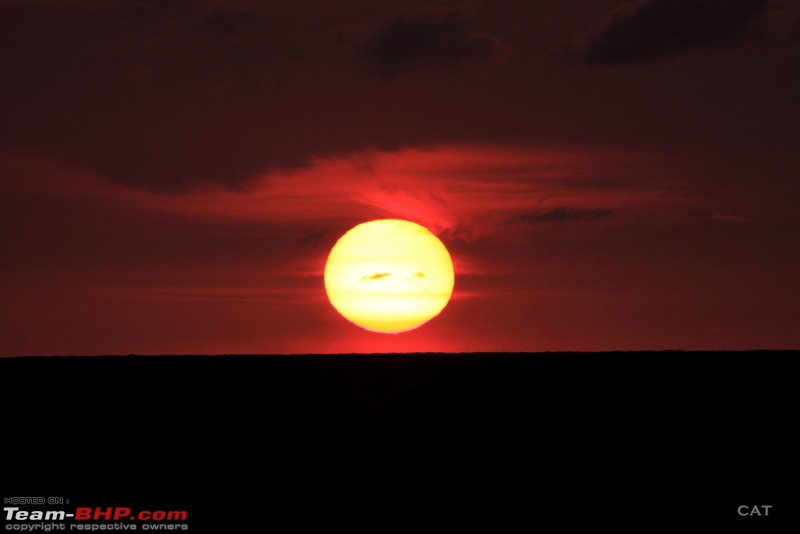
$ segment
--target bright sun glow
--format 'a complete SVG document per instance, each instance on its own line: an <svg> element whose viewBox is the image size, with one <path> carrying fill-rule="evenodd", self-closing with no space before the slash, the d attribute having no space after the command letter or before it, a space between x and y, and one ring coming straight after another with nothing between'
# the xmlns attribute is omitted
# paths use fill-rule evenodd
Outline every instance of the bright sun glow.
<svg viewBox="0 0 800 534"><path fill-rule="evenodd" d="M332 248L325 267L324 278L326 292L331 303L342 316L366 330L384 333L399 333L417 328L439 314L450 300L454 285L454 269L450 255L441 241L423 226L405 220L385 219L359 224L343 235Z"/></svg>

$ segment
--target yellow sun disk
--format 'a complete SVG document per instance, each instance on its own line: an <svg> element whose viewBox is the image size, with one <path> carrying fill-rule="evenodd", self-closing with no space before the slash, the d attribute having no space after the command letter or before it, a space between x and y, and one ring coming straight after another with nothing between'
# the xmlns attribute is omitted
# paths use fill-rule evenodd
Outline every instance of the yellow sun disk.
<svg viewBox="0 0 800 534"><path fill-rule="evenodd" d="M454 283L454 270L450 255L440 240L423 226L407 221L392 219L383 219L360 224L349 231L337 241L330 253L325 268L324 279L326 292L332 305L345 318L367 330L385 333L398 333L416 328L439 314L451 299Z"/></svg>

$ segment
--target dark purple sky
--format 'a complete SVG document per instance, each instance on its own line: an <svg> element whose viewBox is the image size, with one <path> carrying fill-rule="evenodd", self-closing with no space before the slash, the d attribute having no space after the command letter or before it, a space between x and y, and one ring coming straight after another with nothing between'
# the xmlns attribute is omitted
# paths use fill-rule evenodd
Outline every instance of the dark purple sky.
<svg viewBox="0 0 800 534"><path fill-rule="evenodd" d="M2 223L0 354L178 354L428 351L488 351L800 348L800 1L727 0L418 2L370 0L270 2L217 1L0 0L0 215ZM438 318L407 334L383 335L362 331L338 316L326 299L321 277L326 255L340 235L355 224L375 218L407 218L431 228L451 251L456 267L455 297Z"/></svg>

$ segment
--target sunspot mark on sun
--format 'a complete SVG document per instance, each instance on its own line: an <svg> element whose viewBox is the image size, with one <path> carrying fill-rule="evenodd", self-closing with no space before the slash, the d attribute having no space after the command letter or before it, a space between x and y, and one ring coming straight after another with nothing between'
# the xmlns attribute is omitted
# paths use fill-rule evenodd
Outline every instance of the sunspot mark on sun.
<svg viewBox="0 0 800 534"><path fill-rule="evenodd" d="M362 281L366 281L379 280L390 276L392 274L390 273L373 273L375 274L362 276L360 280Z"/></svg>

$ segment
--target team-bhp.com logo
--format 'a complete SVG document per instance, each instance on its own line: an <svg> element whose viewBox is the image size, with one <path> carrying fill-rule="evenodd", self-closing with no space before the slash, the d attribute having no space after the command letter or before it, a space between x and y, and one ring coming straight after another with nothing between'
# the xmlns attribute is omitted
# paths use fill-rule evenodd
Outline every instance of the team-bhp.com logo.
<svg viewBox="0 0 800 534"><path fill-rule="evenodd" d="M6 520L16 520L20 521L31 520L64 520L68 518L77 521L116 521L124 519L146 521L178 521L187 519L187 511L153 511L143 510L134 513L129 507L77 507L74 513L67 513L62 510L37 510L31 511L21 510L17 507L3 507L6 514Z"/></svg>
<svg viewBox="0 0 800 534"><path fill-rule="evenodd" d="M133 510L128 507L75 507L74 511L58 510L26 510L16 506L5 506L3 509L6 522L5 530L25 532L39 531L44 532L70 530L87 530L91 531L108 530L189 530L187 510Z"/></svg>

